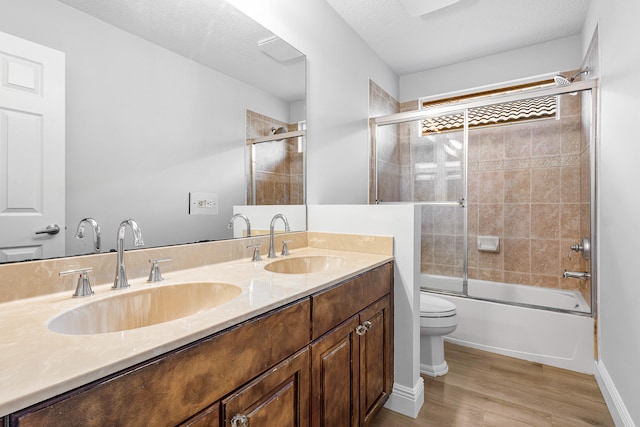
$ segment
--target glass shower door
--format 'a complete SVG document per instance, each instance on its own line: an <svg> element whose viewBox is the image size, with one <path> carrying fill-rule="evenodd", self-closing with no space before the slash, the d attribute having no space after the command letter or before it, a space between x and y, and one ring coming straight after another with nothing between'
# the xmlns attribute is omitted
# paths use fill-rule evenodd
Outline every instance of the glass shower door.
<svg viewBox="0 0 640 427"><path fill-rule="evenodd" d="M422 205L421 236L421 288L452 293L463 293L466 289L466 187L466 132L464 112L456 112L376 127L375 160L375 199L377 203L409 202Z"/></svg>
<svg viewBox="0 0 640 427"><path fill-rule="evenodd" d="M460 294L476 299L550 310L586 314L592 313L595 299L595 251L588 249L595 247L595 199L596 146L594 82L573 82L571 88L548 85L535 90L517 91L494 97L483 97L458 104L440 104L421 110L373 118L374 142L372 199L379 203L403 202L421 205L421 287L435 292Z"/></svg>
<svg viewBox="0 0 640 427"><path fill-rule="evenodd" d="M525 98L515 102L469 109L470 125L468 142L469 196L468 221L468 261L469 297L551 309L590 313L591 295L590 279L563 278L563 271L590 273L590 259L572 251L571 247L580 245L584 237L590 239L591 210L590 123L592 109L590 90L533 98ZM474 125L475 116L490 124Z"/></svg>

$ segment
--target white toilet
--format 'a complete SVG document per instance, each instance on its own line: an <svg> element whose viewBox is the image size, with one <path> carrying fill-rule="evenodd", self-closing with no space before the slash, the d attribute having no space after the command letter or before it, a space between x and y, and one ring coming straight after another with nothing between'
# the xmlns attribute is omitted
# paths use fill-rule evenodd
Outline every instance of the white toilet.
<svg viewBox="0 0 640 427"><path fill-rule="evenodd" d="M448 366L445 360L444 353L444 336L453 332L457 326L456 305L446 300L431 295L426 292L420 292L420 370L422 374L428 375L434 377L445 375L448 371Z"/></svg>

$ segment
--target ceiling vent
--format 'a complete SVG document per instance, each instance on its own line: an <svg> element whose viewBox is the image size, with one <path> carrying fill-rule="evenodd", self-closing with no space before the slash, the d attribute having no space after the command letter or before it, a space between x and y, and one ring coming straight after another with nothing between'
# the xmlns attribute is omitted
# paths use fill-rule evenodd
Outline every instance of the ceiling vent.
<svg viewBox="0 0 640 427"><path fill-rule="evenodd" d="M302 53L280 38L276 36L274 36L258 42L258 46L261 51L270 57L281 63L287 62L304 56Z"/></svg>

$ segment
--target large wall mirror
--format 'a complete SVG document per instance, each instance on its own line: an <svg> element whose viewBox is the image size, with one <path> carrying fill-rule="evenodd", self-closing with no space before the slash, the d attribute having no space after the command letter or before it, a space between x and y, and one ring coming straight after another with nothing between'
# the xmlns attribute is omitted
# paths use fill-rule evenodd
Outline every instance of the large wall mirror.
<svg viewBox="0 0 640 427"><path fill-rule="evenodd" d="M252 115L261 116L292 129L304 129L306 60L303 54L223 0L2 0L0 7L0 32L64 53L64 73L57 88L49 83L41 89L46 95L64 88L64 121L63 157L41 142L39 131L34 133L32 150L15 156L15 131L26 116L0 99L0 167L5 169L0 175L0 262L84 254L93 252L92 232L87 228L87 238L75 239L76 229L82 218L93 217L101 227L102 253L115 249L118 224L125 219L134 218L141 228L146 247L234 238L234 231L227 228L235 207L252 203L246 196L253 176L247 170L247 140L267 135L249 134L257 128L247 122ZM29 79L50 78L47 67L16 54L11 39L1 39L2 83L9 92L30 86ZM60 217L50 219L20 198L19 185L27 189L41 184L45 192L57 187L54 197L65 213ZM58 235L34 234L52 223L61 225ZM63 171L62 185L45 175L53 167ZM22 178L10 180L5 171L21 170ZM62 242L53 252L42 248L46 242ZM297 197L288 203L304 205L304 198ZM295 229L304 229L307 224L296 221ZM28 219L11 222L22 215Z"/></svg>

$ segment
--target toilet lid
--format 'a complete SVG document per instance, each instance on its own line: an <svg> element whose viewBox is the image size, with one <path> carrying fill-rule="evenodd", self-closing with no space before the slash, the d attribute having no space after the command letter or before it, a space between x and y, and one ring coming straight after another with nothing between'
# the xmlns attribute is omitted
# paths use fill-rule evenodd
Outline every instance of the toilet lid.
<svg viewBox="0 0 640 427"><path fill-rule="evenodd" d="M428 295L426 293L422 292L420 296L420 307L421 317L442 317L451 316L456 314L456 305L444 299Z"/></svg>

